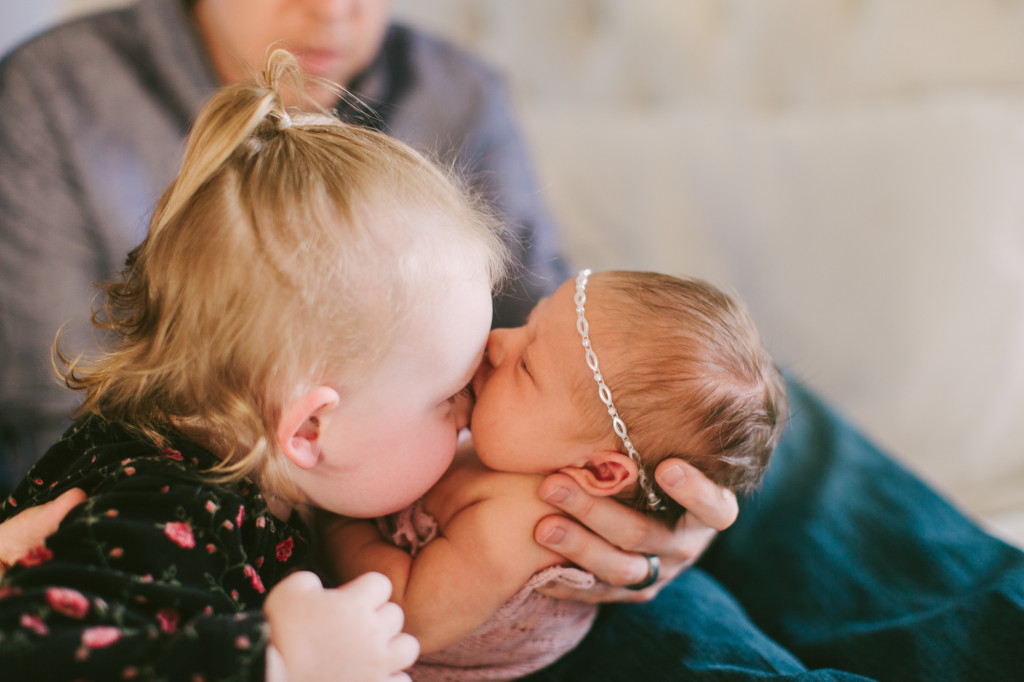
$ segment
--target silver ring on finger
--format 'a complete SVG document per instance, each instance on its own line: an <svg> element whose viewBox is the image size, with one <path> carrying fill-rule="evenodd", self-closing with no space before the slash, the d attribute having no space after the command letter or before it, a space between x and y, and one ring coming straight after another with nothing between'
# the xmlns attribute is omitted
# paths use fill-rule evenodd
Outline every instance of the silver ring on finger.
<svg viewBox="0 0 1024 682"><path fill-rule="evenodd" d="M658 579L660 571L660 558L656 555L648 554L644 554L647 561L648 567L647 573L643 580L635 584L626 586L627 589L635 591L642 590L654 584Z"/></svg>

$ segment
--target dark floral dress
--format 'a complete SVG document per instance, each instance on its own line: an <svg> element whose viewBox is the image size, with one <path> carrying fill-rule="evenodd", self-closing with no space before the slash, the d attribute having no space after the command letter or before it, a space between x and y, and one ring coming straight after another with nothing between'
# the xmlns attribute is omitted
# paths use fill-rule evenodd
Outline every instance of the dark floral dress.
<svg viewBox="0 0 1024 682"><path fill-rule="evenodd" d="M267 631L261 609L267 591L291 571L304 567L309 555L308 531L296 517L286 524L271 515L258 488L249 480L223 485L211 483L199 473L217 462L211 454L179 436L170 435L158 446L126 429L93 417L77 422L40 461L0 508L0 521L76 486L84 489L89 498L70 513L53 536L8 571L0 582L0 680L23 680L263 680Z"/></svg>

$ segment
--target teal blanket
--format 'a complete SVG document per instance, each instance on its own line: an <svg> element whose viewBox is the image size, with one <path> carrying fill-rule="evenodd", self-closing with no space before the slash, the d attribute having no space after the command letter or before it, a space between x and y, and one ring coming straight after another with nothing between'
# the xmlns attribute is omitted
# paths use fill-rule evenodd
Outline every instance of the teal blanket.
<svg viewBox="0 0 1024 682"><path fill-rule="evenodd" d="M883 453L807 389L791 381L792 420L774 458L762 490L742 501L739 521L718 538L700 562L647 604L605 606L591 634L578 648L551 667L529 678L535 680L985 680L1024 680L1024 553L985 533L930 488Z"/></svg>

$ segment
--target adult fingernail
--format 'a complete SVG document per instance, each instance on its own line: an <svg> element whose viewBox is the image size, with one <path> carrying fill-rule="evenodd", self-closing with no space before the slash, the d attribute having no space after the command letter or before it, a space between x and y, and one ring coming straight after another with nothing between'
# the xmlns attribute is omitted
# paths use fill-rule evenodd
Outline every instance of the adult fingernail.
<svg viewBox="0 0 1024 682"><path fill-rule="evenodd" d="M673 465L666 469L661 476L661 483L663 487L674 488L680 485L685 481L686 475L685 471L678 465Z"/></svg>
<svg viewBox="0 0 1024 682"><path fill-rule="evenodd" d="M560 545L565 539L567 535L565 529L559 526L554 526L543 538L543 543L546 545Z"/></svg>
<svg viewBox="0 0 1024 682"><path fill-rule="evenodd" d="M543 499L548 502L554 504L563 504L569 500L570 494L569 490L563 487L559 486L546 495Z"/></svg>

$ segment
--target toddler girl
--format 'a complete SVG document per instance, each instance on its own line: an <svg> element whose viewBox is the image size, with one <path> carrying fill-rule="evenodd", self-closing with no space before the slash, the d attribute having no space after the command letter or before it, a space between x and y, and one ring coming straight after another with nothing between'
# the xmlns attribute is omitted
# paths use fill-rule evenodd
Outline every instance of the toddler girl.
<svg viewBox="0 0 1024 682"><path fill-rule="evenodd" d="M194 125L180 173L160 200L145 241L131 254L120 279L104 285L105 302L93 321L110 332L110 347L92 359L67 358L66 383L84 393L77 420L5 502L0 521L76 486L87 494L46 543L6 572L0 585L0 669L5 679L191 679L216 680L397 679L418 653L382 576L365 576L339 590L326 590L306 571L310 537L303 516L312 505L347 515L374 516L398 511L422 495L447 469L469 410L460 393L480 363L491 319L491 286L502 275L507 251L495 223L437 168L399 141L322 116L291 113L282 105L283 83L299 82L301 71L289 53L274 52L261 82L231 86L213 96Z"/></svg>
<svg viewBox="0 0 1024 682"><path fill-rule="evenodd" d="M594 605L550 599L533 589L556 581L586 586L594 576L566 565L563 557L533 542L536 521L553 510L536 496L543 475L560 470L593 496L615 496L673 526L684 510L653 483L654 466L669 456L685 458L718 484L740 492L757 486L781 433L787 409L784 383L747 312L737 302L705 282L649 273L584 271L537 305L524 328L492 331L483 364L473 380L472 444L464 444L448 472L419 502L386 522L386 541L372 522L335 518L323 523L332 546L330 561L342 581L368 570L379 570L393 580L395 601L405 609L407 630L418 637L425 655L411 672L415 680L511 679L545 666L575 646L586 633L597 611ZM658 576L656 557L650 557L649 583Z"/></svg>

